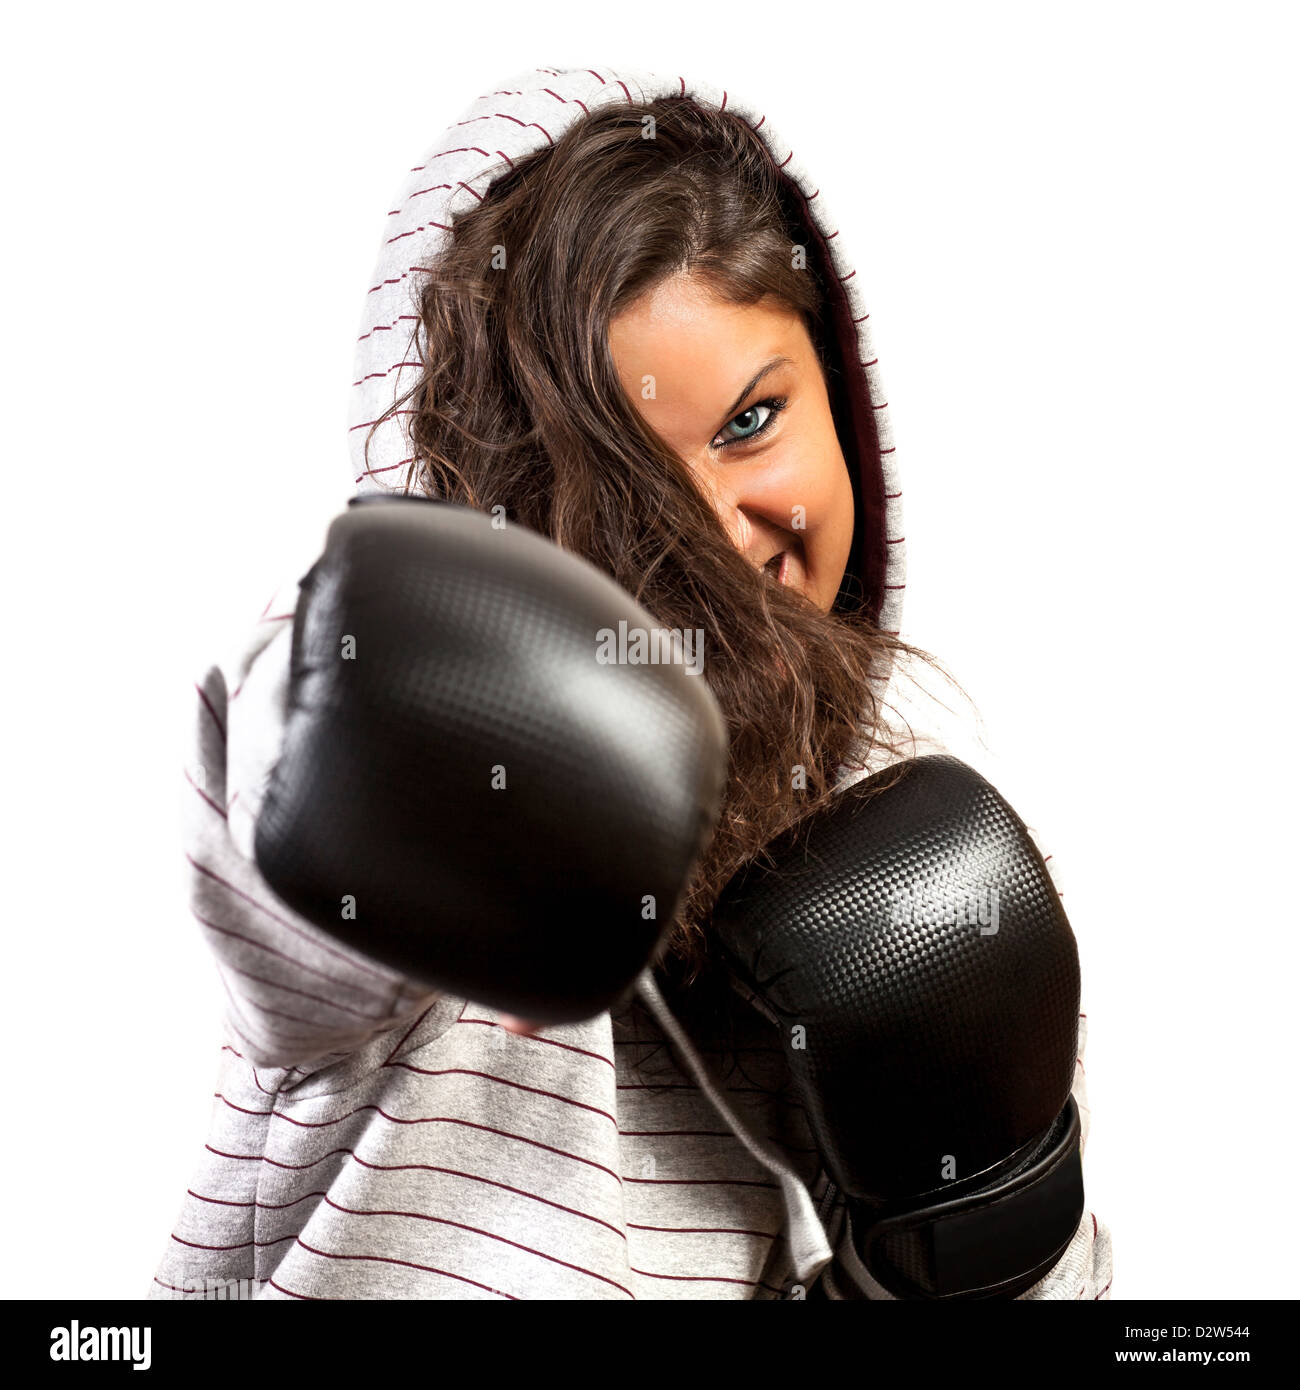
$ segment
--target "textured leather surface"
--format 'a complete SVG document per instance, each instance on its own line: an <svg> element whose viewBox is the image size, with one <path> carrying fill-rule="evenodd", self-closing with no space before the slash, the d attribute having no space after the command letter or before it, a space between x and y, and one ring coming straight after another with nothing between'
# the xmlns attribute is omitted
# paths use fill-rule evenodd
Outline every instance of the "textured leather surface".
<svg viewBox="0 0 1300 1390"><path fill-rule="evenodd" d="M830 812L809 820L769 848L770 865L753 864L727 887L713 916L717 934L737 978L787 1036L789 1061L829 1175L846 1194L878 1217L988 1187L1029 1164L1066 1106L1074 1077L1080 980L1075 939L1045 866L1020 818L989 783L954 757L912 759L898 784L880 791L893 769L846 789ZM987 930L978 917L991 918L992 892L997 892L997 930Z"/></svg>
<svg viewBox="0 0 1300 1390"><path fill-rule="evenodd" d="M306 577L295 616L287 730L256 829L255 854L262 875L289 906L336 938L430 985L539 1022L571 1022L597 1015L627 990L648 960L716 820L726 772L726 729L704 678L677 664L601 665L596 636L604 628L656 626L631 597L594 567L517 525L496 530L484 513L416 498L359 498L331 524L325 552ZM341 657L345 636L355 639L354 659ZM504 771L505 788L493 788L494 769ZM355 900L355 921L344 913L344 899Z"/></svg>

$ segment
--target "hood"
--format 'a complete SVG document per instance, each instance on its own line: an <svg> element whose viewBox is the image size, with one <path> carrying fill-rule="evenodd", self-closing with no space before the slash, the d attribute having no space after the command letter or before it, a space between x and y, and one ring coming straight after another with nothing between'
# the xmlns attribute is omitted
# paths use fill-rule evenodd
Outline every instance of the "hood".
<svg viewBox="0 0 1300 1390"><path fill-rule="evenodd" d="M744 118L765 142L775 165L800 194L810 226L818 238L829 291L828 339L839 377L833 388L844 455L852 476L858 510L859 575L872 617L882 630L896 635L900 627L905 562L900 485L879 366L872 344L869 314L843 231L822 190L761 108L733 91L679 75L638 70L536 68L515 75L475 99L409 170L392 201L360 325L349 414L353 481L359 494L402 490L412 450L401 413L389 418L371 438L368 470L363 453L368 429L418 378L419 364L403 361L416 322L417 269L433 260L448 235L453 214L474 205L515 161L553 143L560 132L598 106L611 102L638 103L680 95Z"/></svg>

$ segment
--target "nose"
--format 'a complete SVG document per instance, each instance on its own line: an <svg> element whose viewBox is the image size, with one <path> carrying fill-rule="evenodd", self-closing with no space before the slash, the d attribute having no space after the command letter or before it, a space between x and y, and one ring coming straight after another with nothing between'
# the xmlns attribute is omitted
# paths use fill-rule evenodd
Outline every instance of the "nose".
<svg viewBox="0 0 1300 1390"><path fill-rule="evenodd" d="M743 554L748 554L754 544L755 536L754 526L746 513L734 488L728 486L713 470L706 470L698 474L712 507L735 547Z"/></svg>

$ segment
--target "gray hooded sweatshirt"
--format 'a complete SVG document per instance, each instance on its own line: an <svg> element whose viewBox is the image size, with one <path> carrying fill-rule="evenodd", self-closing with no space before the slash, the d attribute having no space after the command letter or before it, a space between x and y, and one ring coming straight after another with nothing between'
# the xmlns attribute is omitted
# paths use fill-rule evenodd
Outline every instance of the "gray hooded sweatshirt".
<svg viewBox="0 0 1300 1390"><path fill-rule="evenodd" d="M437 993L339 944L283 904L257 872L252 831L283 732L297 572L257 620L243 649L198 681L185 842L192 912L213 953L227 999L210 1134L148 1293L149 1298L656 1299L801 1298L815 1286L832 1299L889 1299L857 1260L847 1234L843 1199L823 1171L775 1034L756 1012L740 1006L725 1038L687 1036L647 972L623 1004L593 1019L523 1037L507 1032L491 1009ZM357 491L400 490L412 450L400 416L386 422L361 457L368 426L410 386L417 367L407 364L418 268L436 254L456 211L477 201L500 174L598 105L683 94L747 119L802 195L834 280L831 313L846 428L845 450L864 524L862 580L880 627L897 632L904 586L902 491L866 306L829 201L759 107L703 81L642 71L530 69L478 98L409 171L392 203L360 324L349 429ZM1106 1299L1111 1283L1110 1233L1089 1209L1059 1263L1023 1299ZM1090 1122L1083 1068L1087 1016L1080 1015L1075 1091L1086 1141ZM884 765L870 760L841 770L844 787Z"/></svg>

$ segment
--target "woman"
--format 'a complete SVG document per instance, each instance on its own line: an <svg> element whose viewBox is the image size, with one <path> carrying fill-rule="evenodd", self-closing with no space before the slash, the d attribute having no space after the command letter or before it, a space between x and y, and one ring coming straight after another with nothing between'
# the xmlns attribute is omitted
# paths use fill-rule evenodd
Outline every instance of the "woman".
<svg viewBox="0 0 1300 1390"><path fill-rule="evenodd" d="M197 763L225 774L197 798L191 844L196 911L218 956L231 1001L213 1137L154 1284L153 1297L194 1297L227 1280L259 1297L802 1297L876 1296L818 1276L843 1221L765 1023L721 992L710 952L709 911L728 880L781 831L826 807L846 784L915 751L888 721L885 691L897 658L913 654L896 636L903 583L899 491L866 314L825 202L763 115L726 92L655 74L537 70L479 99L409 177L398 199L362 320L352 431L360 491L408 490L504 515L594 562L668 628L704 631L707 679L729 726L732 765L721 820L673 926L660 975L708 1066L665 1016L633 1000L585 1024L543 1029L426 990L335 948L273 901L252 864L252 832L278 728L294 594L276 602L235 672L214 668L203 684ZM1106 1297L1110 1236L1089 1212L1059 1264L1025 1298ZM782 1158L759 1159L753 1136Z"/></svg>

